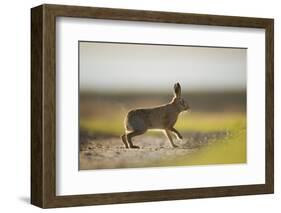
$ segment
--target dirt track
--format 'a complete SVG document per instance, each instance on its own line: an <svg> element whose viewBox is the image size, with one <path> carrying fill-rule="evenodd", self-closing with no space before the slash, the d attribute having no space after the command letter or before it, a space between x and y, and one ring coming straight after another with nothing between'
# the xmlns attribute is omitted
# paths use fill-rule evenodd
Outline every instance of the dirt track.
<svg viewBox="0 0 281 213"><path fill-rule="evenodd" d="M163 161L174 161L178 158L189 154L196 151L202 147L208 145L214 139L219 139L225 137L226 133L224 132L211 132L207 133L193 132L186 132L182 134L184 139L180 141L175 139L173 140L178 146L178 148L171 148L169 141L165 136L160 134L154 135L145 134L141 136L138 136L133 139L135 145L140 146L140 149L125 149L124 146L119 137L112 135L91 134L84 132L80 132L80 170L99 169L126 168L147 167L160 166Z"/></svg>

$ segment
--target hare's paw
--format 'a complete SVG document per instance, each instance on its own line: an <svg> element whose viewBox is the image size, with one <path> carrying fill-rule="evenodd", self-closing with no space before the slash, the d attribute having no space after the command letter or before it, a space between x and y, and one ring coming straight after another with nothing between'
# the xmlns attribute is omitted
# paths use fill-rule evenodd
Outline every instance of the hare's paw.
<svg viewBox="0 0 281 213"><path fill-rule="evenodd" d="M131 145L133 146L130 146L130 148L135 149L139 149L140 147L135 145Z"/></svg>
<svg viewBox="0 0 281 213"><path fill-rule="evenodd" d="M183 140L183 139L182 135L177 135L177 137L179 140Z"/></svg>

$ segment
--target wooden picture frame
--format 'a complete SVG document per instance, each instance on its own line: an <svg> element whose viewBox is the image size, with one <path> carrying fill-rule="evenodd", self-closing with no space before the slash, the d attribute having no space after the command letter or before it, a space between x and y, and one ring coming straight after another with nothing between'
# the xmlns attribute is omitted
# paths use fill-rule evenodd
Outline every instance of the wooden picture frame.
<svg viewBox="0 0 281 213"><path fill-rule="evenodd" d="M208 15L164 12L118 9L85 7L75 6L53 5L45 4L31 9L31 120L31 204L44 208L122 203L172 200L214 197L261 194L273 193L274 189L274 30L274 19ZM56 196L56 78L56 70L55 66L56 62L56 17L88 18L118 20L169 23L236 27L259 28L265 29L266 41L266 59L266 139L266 153L265 184L213 187L201 188L127 192L61 196Z"/></svg>

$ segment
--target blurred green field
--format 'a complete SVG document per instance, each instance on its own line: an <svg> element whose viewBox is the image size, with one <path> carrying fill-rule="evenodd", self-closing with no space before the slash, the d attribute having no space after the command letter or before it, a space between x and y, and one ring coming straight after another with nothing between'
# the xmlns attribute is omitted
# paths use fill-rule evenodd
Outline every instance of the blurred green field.
<svg viewBox="0 0 281 213"><path fill-rule="evenodd" d="M246 128L246 115L243 113L230 112L220 113L198 112L193 113L189 113L185 112L180 115L177 122L175 126L179 131L232 131L237 131L235 129ZM124 134L124 120L126 113L121 113L119 114L115 113L113 117L112 115L109 120L102 118L80 118L80 128L93 132L104 133L119 135Z"/></svg>

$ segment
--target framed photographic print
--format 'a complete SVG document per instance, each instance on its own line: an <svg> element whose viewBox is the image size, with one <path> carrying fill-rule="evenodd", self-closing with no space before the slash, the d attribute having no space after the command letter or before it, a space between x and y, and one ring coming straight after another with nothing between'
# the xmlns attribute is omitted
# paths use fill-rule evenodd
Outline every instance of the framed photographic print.
<svg viewBox="0 0 281 213"><path fill-rule="evenodd" d="M274 133L274 23L272 19L194 14L56 5L45 4L31 9L31 110L32 114L31 147L31 203L42 208L154 201L273 193L274 189Z"/></svg>

